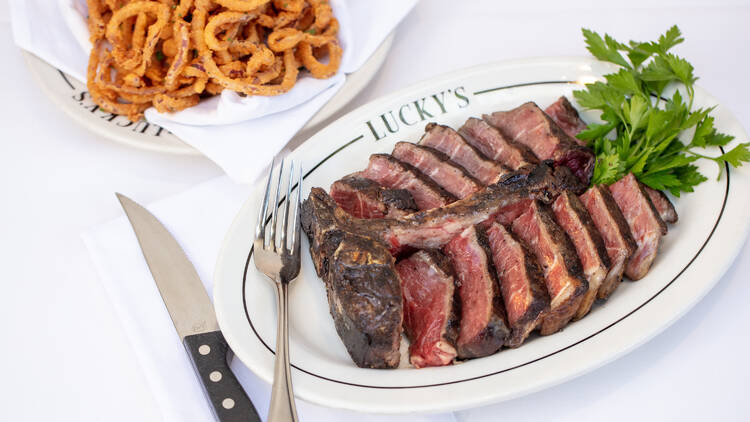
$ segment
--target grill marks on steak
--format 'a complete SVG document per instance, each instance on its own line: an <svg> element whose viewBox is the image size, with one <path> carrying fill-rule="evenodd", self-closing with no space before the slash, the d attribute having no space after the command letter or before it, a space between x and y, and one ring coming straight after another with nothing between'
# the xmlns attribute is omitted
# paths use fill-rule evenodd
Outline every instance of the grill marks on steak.
<svg viewBox="0 0 750 422"><path fill-rule="evenodd" d="M418 208L422 210L438 208L455 201L455 197L427 178L412 166L401 162L388 154L372 154L368 166L361 174L365 178L370 179L385 187L393 189L405 189L411 194Z"/></svg>
<svg viewBox="0 0 750 422"><path fill-rule="evenodd" d="M586 146L586 142L577 138L577 135L587 127L587 125L580 117L578 112L565 96L561 96L557 101L545 109L545 113L579 145Z"/></svg>
<svg viewBox="0 0 750 422"><path fill-rule="evenodd" d="M533 255L503 226L496 222L491 224L487 230L487 234L493 261L496 270L509 324L512 332L505 344L509 347L518 347L539 324L544 314L549 308L549 296L546 289L541 268Z"/></svg>
<svg viewBox="0 0 750 422"><path fill-rule="evenodd" d="M396 268L401 280L401 287L404 305L404 323L405 331L411 343L409 351L411 364L418 368L429 366L441 366L450 364L457 355L455 346L458 333L458 313L456 312L454 274L446 257L441 252L421 250L397 263Z"/></svg>
<svg viewBox="0 0 750 422"><path fill-rule="evenodd" d="M528 211L523 214L512 223L512 231L523 241L536 257L544 272L545 282L550 298L550 311L544 317L541 327L541 334L546 335L556 332L563 328L575 314L579 307L584 295L588 289L588 283L583 277L581 264L572 243L563 230L555 223L551 209L539 201L534 201Z"/></svg>
<svg viewBox="0 0 750 422"><path fill-rule="evenodd" d="M642 184L644 189L647 193L659 215L665 223L675 224L678 220L678 215L673 205L666 195L662 192L651 188Z"/></svg>
<svg viewBox="0 0 750 422"><path fill-rule="evenodd" d="M390 189L382 187L372 180L354 174L345 177L333 183L330 189L330 194L339 206L354 217L369 219L370 218L398 217L412 213L417 211L416 203L410 193L404 189Z"/></svg>
<svg viewBox="0 0 750 422"><path fill-rule="evenodd" d="M457 132L450 127L433 123L429 123L425 129L425 133L420 140L418 144L428 147L433 148L445 154L450 160L464 168L468 173L485 185L489 185L498 181L500 177L508 173L510 171L501 165L488 159L472 146L465 141Z"/></svg>
<svg viewBox="0 0 750 422"><path fill-rule="evenodd" d="M438 185L459 199L464 198L482 189L481 183L468 174L461 168L455 165L449 161L449 157L436 149L407 142L398 142L394 148L392 156L399 160L412 166L428 177Z"/></svg>
<svg viewBox="0 0 750 422"><path fill-rule="evenodd" d="M458 131L459 134L465 138L467 142L471 144L489 158L499 162L513 170L517 170L529 165L535 164L539 161L529 149L522 145L512 142L504 137L499 131L482 120L470 117Z"/></svg>
<svg viewBox="0 0 750 422"><path fill-rule="evenodd" d="M606 299L619 286L628 260L635 251L637 247L624 216L614 200L608 188L601 185L596 185L587 190L580 198L602 238L610 261L610 268L598 291L597 298Z"/></svg>
<svg viewBox="0 0 750 422"><path fill-rule="evenodd" d="M540 160L553 159L556 165L568 166L578 178L586 184L590 181L593 173L595 158L592 151L579 145L533 102L528 102L512 110L497 112L482 116L489 124L498 128L501 133L511 140L527 146Z"/></svg>
<svg viewBox="0 0 750 422"><path fill-rule="evenodd" d="M610 263L604 243L589 214L580 199L570 192L563 192L556 200L552 206L556 221L569 237L574 246L582 265L583 273L588 282L589 288L583 298L580 306L574 316L574 320L578 320L588 313L597 296L598 291L608 272Z"/></svg>
<svg viewBox="0 0 750 422"><path fill-rule="evenodd" d="M451 260L459 282L459 293L461 304L461 316L459 336L457 341L458 357L464 359L486 356L497 352L503 345L510 332L505 317L505 313L486 236L482 230L472 225L445 245L443 250Z"/></svg>
<svg viewBox="0 0 750 422"><path fill-rule="evenodd" d="M610 186L610 190L614 199L626 220L637 246L635 253L630 258L625 269L625 273L631 280L638 280L645 276L652 264L657 254L661 237L667 233L666 225L659 215L646 192L633 174L630 173Z"/></svg>

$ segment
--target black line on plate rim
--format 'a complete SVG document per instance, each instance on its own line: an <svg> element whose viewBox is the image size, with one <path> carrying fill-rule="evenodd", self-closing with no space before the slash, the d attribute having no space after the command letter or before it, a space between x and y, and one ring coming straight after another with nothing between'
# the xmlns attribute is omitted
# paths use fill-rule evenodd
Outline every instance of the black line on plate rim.
<svg viewBox="0 0 750 422"><path fill-rule="evenodd" d="M658 296L674 283L692 264L702 252L711 239L723 216L728 198L730 186L730 166L725 162L726 176L725 194L718 217L710 233L700 248L693 257L675 277L661 289L643 303L625 315L603 328L576 342L545 355L523 363L498 371L463 379L431 384L406 386L377 386L347 382L323 376L304 369L294 364L289 364L294 368L304 373L327 381L356 387L376 389L390 389L397 390L435 387L466 382L501 374L523 367L563 352L596 336L624 320L645 306ZM249 315L245 291L248 270L253 251L251 246L244 268L241 294L246 318L254 334L270 353L275 355L274 350L264 341L255 328ZM361 139L363 135L356 138L336 150L325 158L304 175L304 179L331 157L353 143ZM523 86L542 84L575 83L577 82L549 81L524 84ZM502 87L483 91L481 93L507 88ZM719 147L723 155L725 148Z"/></svg>
<svg viewBox="0 0 750 422"><path fill-rule="evenodd" d="M58 71L61 76L67 84L71 89L75 90L75 88L72 84L68 79L66 75L60 70L58 68Z"/></svg>
<svg viewBox="0 0 750 422"><path fill-rule="evenodd" d="M497 91L502 90L521 87L550 84L569 84L584 85L578 81L540 81L538 82L534 82L522 83L511 85L487 89L474 92L473 95L479 95Z"/></svg>

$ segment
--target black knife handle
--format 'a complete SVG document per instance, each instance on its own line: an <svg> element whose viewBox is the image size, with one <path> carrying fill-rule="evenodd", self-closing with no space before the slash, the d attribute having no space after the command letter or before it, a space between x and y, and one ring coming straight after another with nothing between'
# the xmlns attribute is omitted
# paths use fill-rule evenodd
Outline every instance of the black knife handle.
<svg viewBox="0 0 750 422"><path fill-rule="evenodd" d="M217 421L222 422L260 422L261 420L254 406L233 373L230 369L228 359L229 346L220 331L204 333L186 336L183 341L204 391L212 406L212 410Z"/></svg>

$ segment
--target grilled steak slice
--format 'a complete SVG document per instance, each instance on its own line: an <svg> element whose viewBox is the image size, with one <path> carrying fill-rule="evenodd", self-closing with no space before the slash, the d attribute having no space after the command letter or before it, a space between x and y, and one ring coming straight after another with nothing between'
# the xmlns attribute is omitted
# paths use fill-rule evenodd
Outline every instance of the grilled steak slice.
<svg viewBox="0 0 750 422"><path fill-rule="evenodd" d="M567 166L585 185L590 182L593 172L595 158L591 150L579 145L533 102L528 102L512 110L493 113L482 117L490 124L496 127L509 139L527 146L541 160L553 159L556 165Z"/></svg>
<svg viewBox="0 0 750 422"><path fill-rule="evenodd" d="M596 298L599 288L607 275L610 263L605 246L600 234L585 207L579 198L570 192L563 192L556 200L552 206L556 221L572 241L582 265L584 275L588 282L589 288L584 297L579 308L574 316L574 320L580 319L587 314Z"/></svg>
<svg viewBox="0 0 750 422"><path fill-rule="evenodd" d="M475 226L471 226L447 243L443 249L446 255L451 259L459 284L459 293L461 304L461 315L459 336L457 341L458 357L464 359L481 357L493 354L501 348L509 334L509 330L501 297L485 233Z"/></svg>
<svg viewBox="0 0 750 422"><path fill-rule="evenodd" d="M455 346L458 333L458 315L454 298L455 288L454 274L446 257L441 252L421 250L397 263L396 268L401 280L401 287L404 305L404 329L411 343L409 350L411 364L418 368L429 366L441 366L450 364L457 355Z"/></svg>
<svg viewBox="0 0 750 422"><path fill-rule="evenodd" d="M586 142L575 137L588 126L580 117L578 112L565 96L561 96L557 101L549 106L544 112L577 143L582 146L586 146Z"/></svg>
<svg viewBox="0 0 750 422"><path fill-rule="evenodd" d="M405 245L420 249L440 248L449 241L468 227L478 224L495 216L503 208L531 198L541 200L548 203L558 194L559 182L555 179L556 173L546 164L542 164L529 173L519 172L512 174L495 184L491 185L469 197L437 209L422 211L402 217L364 220L353 217L340 208L323 189L313 187L302 207L302 217L303 227L319 225L335 228L342 232L347 232L375 239L391 250L396 252ZM324 251L324 244L318 245L311 240L311 250L314 262L323 259L319 254Z"/></svg>
<svg viewBox="0 0 750 422"><path fill-rule="evenodd" d="M637 246L635 253L630 258L625 269L626 276L633 280L638 280L644 277L650 268L657 254L661 237L667 233L666 225L659 215L646 192L633 174L630 173L610 186L610 190L615 201L625 217Z"/></svg>
<svg viewBox="0 0 750 422"><path fill-rule="evenodd" d="M544 314L549 308L549 297L544 282L542 271L535 257L504 227L498 223L494 223L486 230L492 254L492 258L497 272L501 292L507 314L509 325L512 331L506 342L507 347L518 347L539 324Z"/></svg>
<svg viewBox="0 0 750 422"><path fill-rule="evenodd" d="M548 164L541 164L529 173L517 172L504 178L499 182L489 186L471 196L438 209L422 211L394 220L385 219L371 220L369 229L375 229L378 238L383 240L392 250L405 246L411 246L417 248L439 248L470 226L478 224L494 217L505 208L527 199L539 199L549 204L559 191L561 184Z"/></svg>
<svg viewBox="0 0 750 422"><path fill-rule="evenodd" d="M582 273L582 267L572 242L561 228L555 223L551 209L539 201L534 201L528 211L523 214L512 223L512 231L523 241L536 257L544 272L545 282L550 298L550 311L544 317L541 327L541 335L547 335L556 332L563 328L574 315L579 308L584 295L588 289L588 284Z"/></svg>
<svg viewBox="0 0 750 422"><path fill-rule="evenodd" d="M455 197L433 182L412 166L403 163L388 154L372 154L368 166L361 174L364 177L372 180L385 187L395 189L406 189L412 196L418 208L422 210L438 208L455 201Z"/></svg>
<svg viewBox="0 0 750 422"><path fill-rule="evenodd" d="M330 194L340 207L356 218L372 218L397 217L409 214L417 211L416 205L412 196L406 189L390 189L382 187L372 180L354 174L345 177L333 183L330 189Z"/></svg>
<svg viewBox="0 0 750 422"><path fill-rule="evenodd" d="M627 261L635 251L637 247L625 218L606 187L597 184L584 193L580 198L602 238L610 261L610 268L597 293L598 299L606 299L618 286L622 279Z"/></svg>
<svg viewBox="0 0 750 422"><path fill-rule="evenodd" d="M409 164L414 167L444 189L458 198L464 198L478 191L482 188L482 184L464 171L463 169L450 162L448 156L439 151L426 146L422 146L407 142L397 142L391 155L402 162Z"/></svg>
<svg viewBox="0 0 750 422"><path fill-rule="evenodd" d="M644 189L647 193L657 211L664 222L672 224L676 223L678 220L678 215L673 205L667 196L662 192L643 185Z"/></svg>
<svg viewBox="0 0 750 422"><path fill-rule="evenodd" d="M516 219L522 214L528 210L533 200L531 199L526 199L518 202L509 206L502 208L498 214L494 216L493 220L498 222L504 225L509 226Z"/></svg>
<svg viewBox="0 0 750 422"><path fill-rule="evenodd" d="M517 170L526 166L538 163L538 159L534 155L528 148L523 145L517 144L505 138L499 131L482 120L472 117L467 120L458 132L468 142L489 158L499 162L513 170Z"/></svg>
<svg viewBox="0 0 750 422"><path fill-rule="evenodd" d="M440 151L445 154L455 163L461 166L470 174L484 185L488 185L497 182L501 176L506 174L510 171L501 165L490 160L469 144L454 130L450 127L433 123L429 123L425 128L426 132L419 141L420 145L430 147Z"/></svg>

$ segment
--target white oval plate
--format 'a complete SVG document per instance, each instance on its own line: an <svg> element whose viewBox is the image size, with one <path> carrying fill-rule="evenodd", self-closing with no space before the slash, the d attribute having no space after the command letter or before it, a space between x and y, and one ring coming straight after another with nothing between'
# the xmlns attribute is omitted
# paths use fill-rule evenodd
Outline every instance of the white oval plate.
<svg viewBox="0 0 750 422"><path fill-rule="evenodd" d="M182 141L176 136L162 127L142 120L134 123L125 117L102 111L91 99L85 84L59 70L25 50L22 52L33 77L55 104L77 122L104 138L137 148L168 153L199 155L199 151ZM375 75L385 60L393 42L395 33L391 33L368 59L358 71L348 75L343 86L310 120L300 132L314 127L327 119L346 105L364 88Z"/></svg>
<svg viewBox="0 0 750 422"><path fill-rule="evenodd" d="M746 168L725 172L719 181L714 163L703 163L700 168L709 180L675 202L681 219L664 239L659 256L647 277L638 282L625 282L607 302L596 305L587 317L566 327L562 332L546 337L533 336L521 347L451 366L438 368L382 370L364 369L354 366L335 330L322 281L316 275L304 239L301 275L292 285L290 295L290 352L295 393L300 399L331 407L378 413L451 411L505 400L555 385L594 369L634 349L670 325L708 292L733 261L745 238L750 220L750 171ZM389 152L398 140L418 141L426 122L435 121L457 128L467 117L514 107L531 99L545 106L581 87L581 83L597 79L613 67L587 58L543 58L484 65L437 77L356 109L318 133L291 154L292 158L302 161L307 171L303 192L305 197L313 186L327 187L341 176L365 168L370 153ZM274 289L251 263L252 236L263 186L258 186L231 226L220 254L215 275L214 299L220 326L236 355L263 380L272 382L276 321ZM727 109L719 105L715 111L717 128L742 140L748 135ZM699 107L719 104L714 98L697 88L696 103Z"/></svg>

